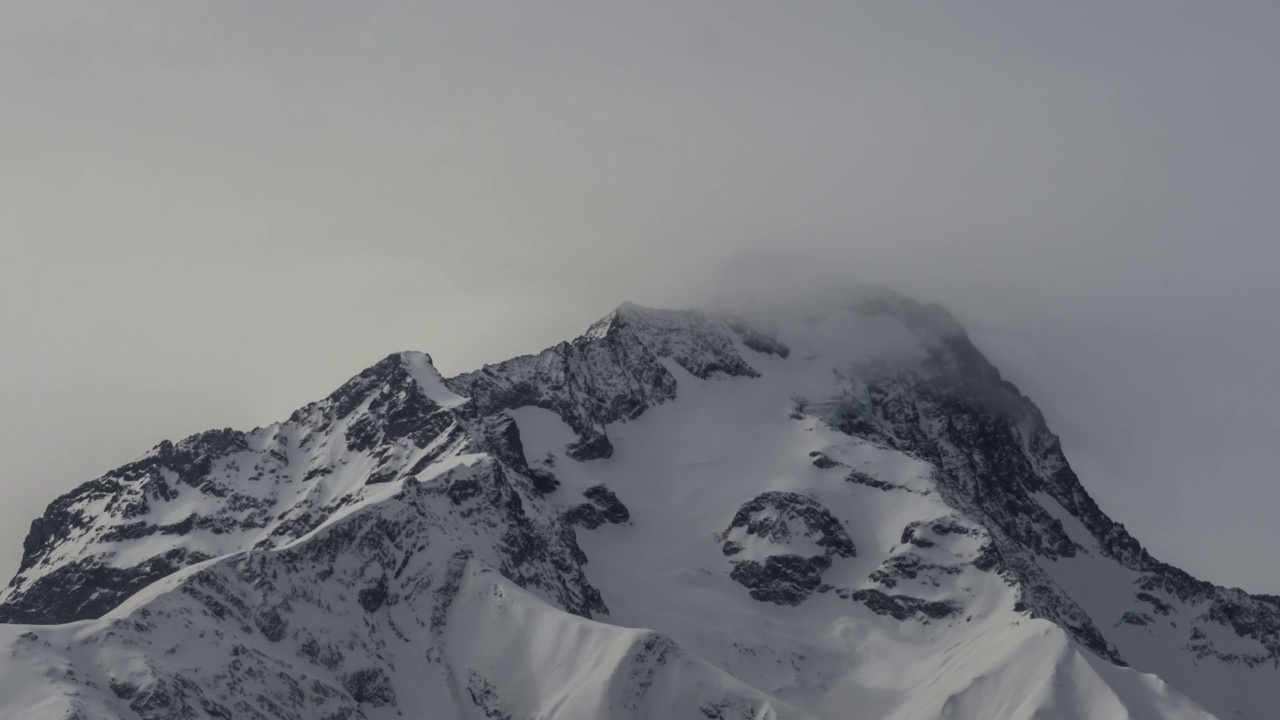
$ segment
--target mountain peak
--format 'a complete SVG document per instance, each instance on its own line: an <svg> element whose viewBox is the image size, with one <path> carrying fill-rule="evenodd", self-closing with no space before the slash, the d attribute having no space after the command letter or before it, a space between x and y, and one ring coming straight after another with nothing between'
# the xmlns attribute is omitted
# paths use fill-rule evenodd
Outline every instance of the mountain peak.
<svg viewBox="0 0 1280 720"><path fill-rule="evenodd" d="M59 498L31 525L20 572L1 593L0 716L24 716L38 704L58 717L205 718L246 716L391 718L432 707L449 716L522 717L546 713L631 720L677 717L877 718L1169 717L1267 717L1280 698L1268 674L1280 663L1280 601L1217 588L1155 560L1090 499L1034 405L999 375L946 310L876 288L812 294L799 287L788 302L744 304L730 311L664 310L623 303L572 341L444 379L424 352L390 354L284 422L247 432L219 429L170 443Z"/></svg>

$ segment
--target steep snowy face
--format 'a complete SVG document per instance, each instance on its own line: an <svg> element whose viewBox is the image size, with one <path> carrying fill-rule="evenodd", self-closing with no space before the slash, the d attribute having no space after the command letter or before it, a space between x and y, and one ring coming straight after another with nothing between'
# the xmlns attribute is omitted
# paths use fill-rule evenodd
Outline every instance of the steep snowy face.
<svg viewBox="0 0 1280 720"><path fill-rule="evenodd" d="M20 571L0 598L0 716L64 718L700 717L713 718L1177 718L1266 717L1280 696L1268 680L1276 670L1280 601L1210 586L1153 559L1088 498L1035 407L989 365L946 311L884 292L859 293L726 316L623 305L570 342L445 380L421 353L394 354L282 423L246 433L219 430L169 444L58 499L32 526Z"/></svg>

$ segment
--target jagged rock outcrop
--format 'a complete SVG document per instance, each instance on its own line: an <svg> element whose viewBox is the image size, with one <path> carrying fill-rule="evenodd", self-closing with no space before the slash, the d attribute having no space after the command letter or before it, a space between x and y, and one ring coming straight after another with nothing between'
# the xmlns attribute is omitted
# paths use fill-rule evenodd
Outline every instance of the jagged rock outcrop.
<svg viewBox="0 0 1280 720"><path fill-rule="evenodd" d="M571 508L565 515L566 520L572 524L581 526L587 529L595 529L607 523L618 524L629 522L630 516L629 511L613 492L603 485L596 485L585 490L583 494L589 501Z"/></svg>
<svg viewBox="0 0 1280 720"><path fill-rule="evenodd" d="M736 336L728 324L695 311L655 311L625 303L573 342L564 342L537 355L524 356L455 377L448 384L456 392L471 399L469 409L479 417L503 409L533 406L555 411L580 437L570 449L570 456L580 460L610 457L613 449L604 427L610 423L637 417L648 408L675 398L677 380L661 362L667 357L697 378L706 378L716 374L754 378L758 373L739 355L734 342Z"/></svg>
<svg viewBox="0 0 1280 720"><path fill-rule="evenodd" d="M743 553L745 544L759 543L766 546L763 559L731 559L731 578L748 589L752 598L777 604L798 605L821 585L823 572L830 567L834 557L848 558L857 555L854 543L837 518L814 498L796 493L774 491L761 494L741 506L727 529L721 533L723 554L732 558ZM812 553L782 552L790 549L793 541L814 546Z"/></svg>

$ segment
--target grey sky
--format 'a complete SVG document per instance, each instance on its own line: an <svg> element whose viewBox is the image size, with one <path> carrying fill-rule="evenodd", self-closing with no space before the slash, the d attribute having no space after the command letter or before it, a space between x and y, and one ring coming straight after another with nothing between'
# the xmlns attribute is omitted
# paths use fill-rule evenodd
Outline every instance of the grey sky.
<svg viewBox="0 0 1280 720"><path fill-rule="evenodd" d="M703 300L741 258L784 257L786 266L856 276L950 305L996 362L1041 405L1091 492L1159 555L1215 582L1280 593L1280 570L1270 530L1280 506L1279 364L1280 164L1279 6L1271 2L585 3L195 2L28 3L9 6L0 27L0 338L0 575L12 573L28 523L56 495L138 455L161 439L221 426L250 427L282 418L393 349L426 349L450 373L567 339L622 300L673 307Z"/></svg>

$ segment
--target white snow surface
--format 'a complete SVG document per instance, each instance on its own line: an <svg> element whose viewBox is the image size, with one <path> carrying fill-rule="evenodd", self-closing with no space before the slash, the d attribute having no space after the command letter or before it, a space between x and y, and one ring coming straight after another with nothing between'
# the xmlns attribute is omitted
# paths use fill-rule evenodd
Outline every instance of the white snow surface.
<svg viewBox="0 0 1280 720"><path fill-rule="evenodd" d="M1258 642L1205 625L1212 653L1188 651L1186 636L1205 609L1180 605L1150 625L1119 624L1124 612L1151 609L1132 597L1141 574L1110 560L1077 518L1046 493L1033 497L1083 550L1075 556L1037 562L1118 649L1131 668L1098 656L1061 627L1024 610L1022 589L1008 571L979 569L992 535L979 521L945 501L931 461L836 429L824 415L868 363L916 361L939 336L961 331L946 316L840 311L785 320L770 333L789 347L787 356L750 349L726 322L697 313L671 313L624 305L576 343L601 343L625 324L675 381L675 397L649 392L643 412L604 424L612 454L580 462L566 453L582 437L554 407L521 406L495 415L514 419L524 457L510 458L482 443L493 422L438 374L425 353L393 355L430 403L420 416L439 423L431 439L381 434L369 447L351 439L382 406L413 394L391 383L340 416L341 397L305 408L288 421L246 434L246 447L215 459L208 481L235 490L224 497L187 488L168 468L157 471L172 491L152 495L128 521L171 527L193 516L230 520L119 540L93 527L55 547L0 595L11 599L57 567L89 558L123 569L180 547L196 561L153 581L101 617L54 625L0 624L0 718L55 720L111 718L602 718L766 718L1016 720L1213 718L1265 719L1280 700L1271 663L1227 663L1221 656L1265 656ZM733 525L740 507L767 492L810 500L830 512L857 552L831 553L822 533L787 520L774 536ZM732 575L737 565L786 556L822 558L821 583L795 604L758 599ZM629 511L627 520L568 530L567 518L602 485ZM859 591L916 602L900 617L875 611ZM108 517L116 500L106 493L77 505L88 518ZM755 373L693 372L727 353ZM538 493L525 478L536 471L556 477L556 490ZM579 386L627 386L641 381L596 377ZM524 358L522 367L553 367L553 358ZM768 508L750 517L768 524L782 516Z"/></svg>
<svg viewBox="0 0 1280 720"><path fill-rule="evenodd" d="M452 392L446 385L444 379L433 365L431 357L425 353L408 351L399 353L407 370L429 398L440 406L447 408L453 408L465 403L467 399Z"/></svg>

